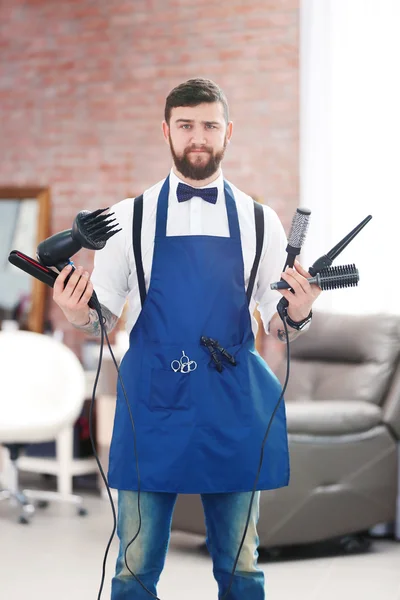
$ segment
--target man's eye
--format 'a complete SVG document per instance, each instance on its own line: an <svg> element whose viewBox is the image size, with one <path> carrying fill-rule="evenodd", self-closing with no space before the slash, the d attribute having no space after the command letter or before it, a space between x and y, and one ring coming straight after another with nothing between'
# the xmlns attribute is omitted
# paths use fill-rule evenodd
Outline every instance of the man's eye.
<svg viewBox="0 0 400 600"><path fill-rule="evenodd" d="M190 129L191 127L191 125L189 124L183 124L181 127L185 129Z"/></svg>
<svg viewBox="0 0 400 600"><path fill-rule="evenodd" d="M212 124L208 124L207 123L206 128L211 129L217 128L216 127L216 126Z"/></svg>

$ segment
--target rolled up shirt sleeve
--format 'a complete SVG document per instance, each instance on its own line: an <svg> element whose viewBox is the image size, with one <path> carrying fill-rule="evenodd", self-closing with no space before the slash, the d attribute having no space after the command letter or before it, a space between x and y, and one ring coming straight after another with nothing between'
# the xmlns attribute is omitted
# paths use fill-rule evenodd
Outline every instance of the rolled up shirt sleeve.
<svg viewBox="0 0 400 600"><path fill-rule="evenodd" d="M111 311L117 318L121 316L129 291L128 286L129 272L130 272L128 256L129 248L129 242L132 236L131 230L132 208L132 202L124 201L110 208L110 212L115 212L115 217L122 230L108 240L104 248L95 252L94 263L94 267L91 278L95 291L100 303Z"/></svg>
<svg viewBox="0 0 400 600"><path fill-rule="evenodd" d="M267 206L263 205L265 225L264 244L263 251L260 262L258 280L254 298L258 305L258 309L260 313L265 332L269 334L269 324L273 316L276 312L276 307L282 296L278 291L270 289L270 284L279 280L286 260L286 252L287 240L285 232L281 222L274 210Z"/></svg>

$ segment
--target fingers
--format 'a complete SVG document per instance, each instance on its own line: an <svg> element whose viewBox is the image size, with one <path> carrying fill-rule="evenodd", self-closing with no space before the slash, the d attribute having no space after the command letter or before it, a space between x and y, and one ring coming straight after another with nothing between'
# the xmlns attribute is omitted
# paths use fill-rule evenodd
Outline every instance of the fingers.
<svg viewBox="0 0 400 600"><path fill-rule="evenodd" d="M307 294L309 290L315 299L318 297L322 290L321 289L316 283L310 284L307 282L308 287L307 289ZM295 268L298 273L303 277L306 279L311 278L311 274L305 270L297 260L295 262Z"/></svg>
<svg viewBox="0 0 400 600"><path fill-rule="evenodd" d="M282 272L282 278L288 283L295 293L300 295L303 294L310 294L310 285L305 276L302 275L292 268L288 268L283 274Z"/></svg>
<svg viewBox="0 0 400 600"><path fill-rule="evenodd" d="M72 267L71 265L67 265L60 273L55 281L53 288L54 291L54 295L58 295L62 293L64 289L65 281L70 273L71 273Z"/></svg>
<svg viewBox="0 0 400 600"><path fill-rule="evenodd" d="M83 268L79 267L75 270L71 265L67 265L61 272L57 278L55 282L54 289L54 295L57 296L61 296L61 294L64 298L69 298L72 294L83 272ZM66 281L69 276L68 282Z"/></svg>
<svg viewBox="0 0 400 600"><path fill-rule="evenodd" d="M297 260L295 260L295 268L297 272L301 275L306 278L311 278L311 274L305 270Z"/></svg>
<svg viewBox="0 0 400 600"><path fill-rule="evenodd" d="M288 301L290 305L295 303L295 296L297 296L290 291L291 290L285 289L281 289L277 291Z"/></svg>
<svg viewBox="0 0 400 600"><path fill-rule="evenodd" d="M282 278L289 284L294 293L289 290L280 290L281 295L288 301L290 309L290 315L294 321L300 321L308 315L314 302L321 292L321 289L315 284L310 284L307 279L312 276L302 268L300 264L296 261L295 265L296 269L289 268L282 274Z"/></svg>
<svg viewBox="0 0 400 600"><path fill-rule="evenodd" d="M83 306L87 305L92 296L93 292L93 285L89 278L86 287L78 303L78 308L85 307Z"/></svg>
<svg viewBox="0 0 400 600"><path fill-rule="evenodd" d="M76 307L80 308L86 303L82 300L87 297L86 305L93 292L93 287L89 279L89 273L84 271L82 267L73 270L72 275L71 272L72 269L69 265L63 269L55 282L53 296L54 300L63 308L67 308L71 309ZM70 277L66 284L64 283L70 274Z"/></svg>
<svg viewBox="0 0 400 600"><path fill-rule="evenodd" d="M79 267L76 274L77 275L77 280L76 284L72 290L73 284L70 279L65 289L68 290L71 282L71 293L70 300L74 305L79 303L82 297L86 290L89 280L89 272L83 271L83 267ZM79 272L79 279L78 277Z"/></svg>

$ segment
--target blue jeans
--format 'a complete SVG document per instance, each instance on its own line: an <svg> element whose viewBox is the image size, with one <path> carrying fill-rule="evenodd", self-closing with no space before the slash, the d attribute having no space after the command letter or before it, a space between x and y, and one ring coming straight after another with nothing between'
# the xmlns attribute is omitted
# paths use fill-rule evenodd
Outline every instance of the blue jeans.
<svg viewBox="0 0 400 600"><path fill-rule="evenodd" d="M222 598L228 587L235 559L243 534L250 503L251 493L228 493L224 494L205 494L201 496L204 510L207 532L207 545L213 561L213 572L219 588L218 598ZM152 593L156 595L156 587L164 565L169 543L172 517L177 495L169 493L140 492L140 505L142 522L140 534L127 551L127 560L129 568ZM142 588L126 567L124 558L126 546L136 534L139 522L137 492L129 491L119 491L118 504L118 536L120 540L120 549L116 567L116 574L112 581L111 600L149 600L153 597ZM259 513L259 491L254 498L252 513L244 545L243 545L228 600L264 600L264 574L257 566L259 540L256 529ZM201 582L193 582L193 585L201 586Z"/></svg>

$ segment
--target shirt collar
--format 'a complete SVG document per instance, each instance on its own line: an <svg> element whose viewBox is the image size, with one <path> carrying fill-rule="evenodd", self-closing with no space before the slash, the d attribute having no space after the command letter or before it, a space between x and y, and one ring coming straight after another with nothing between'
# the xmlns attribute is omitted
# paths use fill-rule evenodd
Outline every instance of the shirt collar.
<svg viewBox="0 0 400 600"><path fill-rule="evenodd" d="M218 193L217 202L219 197L223 194L224 190L224 180L222 170L220 174L215 180L208 184L204 186L200 186L199 189L211 188L212 187L217 187ZM171 168L170 177L170 189L176 199L176 193L177 187L179 183L185 183L176 175Z"/></svg>

